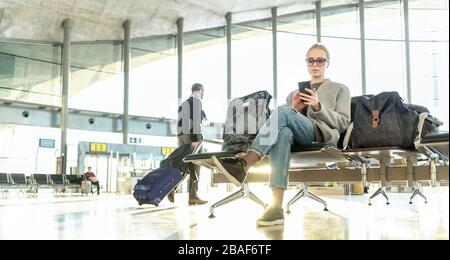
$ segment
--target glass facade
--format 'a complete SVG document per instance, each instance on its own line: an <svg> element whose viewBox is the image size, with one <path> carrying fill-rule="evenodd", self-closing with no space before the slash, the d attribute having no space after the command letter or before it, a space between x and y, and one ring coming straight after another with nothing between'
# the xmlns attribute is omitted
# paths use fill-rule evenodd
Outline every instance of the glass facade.
<svg viewBox="0 0 450 260"><path fill-rule="evenodd" d="M0 172L13 173L24 173L27 175L38 173L47 174L56 172L56 160L59 155L60 141L60 130L56 128L50 128L27 126L4 124L0 124ZM54 148L48 147L40 147L40 143L39 140L43 138L56 141L54 143Z"/></svg>
<svg viewBox="0 0 450 260"><path fill-rule="evenodd" d="M405 58L404 43L396 41L386 41L368 40L366 43L366 66L367 88L367 94L377 94L384 91L396 91L406 100L407 95L406 88L406 84L405 75L406 77Z"/></svg>
<svg viewBox="0 0 450 260"><path fill-rule="evenodd" d="M321 21L322 29L322 34L321 41L328 49L330 53L330 60L329 67L327 71L327 77L336 82L342 83L348 87L352 96L357 96L362 94L361 67L361 54L360 35L359 12L358 8L354 7L347 7L341 9L329 11L325 11L321 13L322 17Z"/></svg>
<svg viewBox="0 0 450 260"><path fill-rule="evenodd" d="M401 0L395 0L393 1L377 1L365 3L365 35L366 39L393 40L404 40L404 25L403 8Z"/></svg>
<svg viewBox="0 0 450 260"><path fill-rule="evenodd" d="M426 106L432 114L445 121L444 129L448 129L449 87L448 0L421 0L409 1L409 42L405 42L404 1L366 1L364 12L365 34L365 57L366 93L363 93L362 83L360 26L358 5L342 1L343 7L331 7L323 0L321 16L321 40L330 49L331 61L327 76L333 80L348 85L353 96L364 94L375 94L385 91L398 91L406 101L408 92L407 57L407 48L409 44L411 103ZM178 98L176 36L172 35L132 39L129 111L129 115L169 118L174 120L177 116ZM2 41L0 45L0 99L46 105L61 106L61 62L62 48L60 44L17 43ZM105 43L73 43L69 107L74 109L123 114L123 47L121 42ZM204 109L210 122L224 123L227 100L226 28L222 27L184 34L184 51L182 99L188 98L192 83L199 82L205 85ZM272 30L270 19L234 24L232 28L232 99L260 90L266 90L273 94L273 73ZM313 6L307 11L278 17L278 96L277 105L283 104L288 93L297 88L297 82L309 78L304 61L306 50L317 41L317 33L315 11ZM24 136L24 131L34 131L34 129L0 125L1 140L2 171L39 171L34 152L19 150L24 152L23 156L8 148ZM69 145L74 147L84 134L69 131ZM60 130L51 128L51 138L59 142ZM121 133L111 133L111 141L121 142ZM74 149L70 150L69 158L73 163ZM28 163L21 163L19 158L27 158Z"/></svg>
<svg viewBox="0 0 450 260"><path fill-rule="evenodd" d="M285 16L278 18L278 95L277 106L286 103L286 98L290 92L298 88L297 82L310 79L304 59L305 60L307 50L317 41L316 34L316 25L313 11L305 14Z"/></svg>
<svg viewBox="0 0 450 260"><path fill-rule="evenodd" d="M272 34L269 20L263 20L265 21L246 23L232 26L232 98L235 98L247 95L260 90L266 90L273 94L272 43Z"/></svg>
<svg viewBox="0 0 450 260"><path fill-rule="evenodd" d="M366 62L367 94L377 94L384 91L397 91L406 100L407 96L406 75L406 66L404 34L404 24L403 9L401 1L389 1L391 2L380 4L366 4L365 9L366 49Z"/></svg>
<svg viewBox="0 0 450 260"><path fill-rule="evenodd" d="M162 37L135 39L131 41L131 55L130 96L129 113L132 115L169 118L174 119L177 117L177 71L176 38L173 36L162 36Z"/></svg>
<svg viewBox="0 0 450 260"><path fill-rule="evenodd" d="M203 108L210 122L224 122L226 117L227 103L226 48L225 27L209 30L199 32L185 33L184 40L185 45L184 49L183 92L183 100L189 97L191 93L191 86L195 83L200 83L205 87L205 91L203 104Z"/></svg>
<svg viewBox="0 0 450 260"><path fill-rule="evenodd" d="M97 44L83 45L73 44L72 49L71 82L69 93L69 108L116 113L123 113L123 81L122 66L122 44Z"/></svg>
<svg viewBox="0 0 450 260"><path fill-rule="evenodd" d="M444 121L444 129L448 130L449 106L449 39L448 0L428 1L421 0L409 3L410 30L411 76L412 103L423 105L427 107L432 114Z"/></svg>
<svg viewBox="0 0 450 260"><path fill-rule="evenodd" d="M56 106L61 106L61 48L58 44L57 46L41 44L0 42L0 99Z"/></svg>

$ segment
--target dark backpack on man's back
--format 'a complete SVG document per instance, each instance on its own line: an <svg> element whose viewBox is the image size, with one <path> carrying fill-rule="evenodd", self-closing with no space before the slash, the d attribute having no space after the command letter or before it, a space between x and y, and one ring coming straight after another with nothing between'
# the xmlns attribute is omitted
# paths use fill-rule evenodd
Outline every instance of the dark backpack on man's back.
<svg viewBox="0 0 450 260"><path fill-rule="evenodd" d="M410 148L414 146L414 141L418 133L417 127L419 118L419 114L405 105L402 99L397 92L383 92L377 95L365 95L352 98L352 117L354 126L351 137L351 144L352 148L364 148L390 146L394 146L406 148Z"/></svg>
<svg viewBox="0 0 450 260"><path fill-rule="evenodd" d="M224 144L222 148L223 151L246 151L247 149L255 138L258 132L270 115L269 105L272 97L267 91L259 91L246 96L232 100L228 107L226 120L224 126L223 138Z"/></svg>

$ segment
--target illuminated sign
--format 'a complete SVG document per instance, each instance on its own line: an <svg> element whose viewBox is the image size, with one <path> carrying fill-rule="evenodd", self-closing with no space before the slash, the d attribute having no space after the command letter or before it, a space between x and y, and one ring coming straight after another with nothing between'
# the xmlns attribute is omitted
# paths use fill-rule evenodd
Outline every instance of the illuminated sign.
<svg viewBox="0 0 450 260"><path fill-rule="evenodd" d="M43 138L39 139L39 147L48 148L55 148L55 140L51 139L41 139Z"/></svg>
<svg viewBox="0 0 450 260"><path fill-rule="evenodd" d="M142 143L142 139L141 138L131 137L130 138L129 143L132 144L140 144Z"/></svg>
<svg viewBox="0 0 450 260"><path fill-rule="evenodd" d="M171 154L176 148L172 147L162 147L161 153L163 156L167 156Z"/></svg>
<svg viewBox="0 0 450 260"><path fill-rule="evenodd" d="M106 153L107 151L107 144L105 143L90 143L90 152L99 153Z"/></svg>

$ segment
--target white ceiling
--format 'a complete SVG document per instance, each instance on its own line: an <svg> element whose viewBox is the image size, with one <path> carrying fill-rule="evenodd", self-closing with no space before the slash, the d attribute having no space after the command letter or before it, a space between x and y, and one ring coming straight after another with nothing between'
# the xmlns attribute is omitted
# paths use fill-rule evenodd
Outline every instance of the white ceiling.
<svg viewBox="0 0 450 260"><path fill-rule="evenodd" d="M191 31L225 25L225 13L233 12L233 22L241 22L271 17L271 8L277 6L279 15L313 9L315 0L0 0L0 38L46 41L62 41L62 29L61 24L64 19L71 18L75 23L73 31L73 41L119 40L123 38L122 23L129 18L132 22L132 38L143 37L155 35L176 33L176 22L179 17L184 17L185 31ZM355 2L350 0L322 0L322 5L327 6Z"/></svg>

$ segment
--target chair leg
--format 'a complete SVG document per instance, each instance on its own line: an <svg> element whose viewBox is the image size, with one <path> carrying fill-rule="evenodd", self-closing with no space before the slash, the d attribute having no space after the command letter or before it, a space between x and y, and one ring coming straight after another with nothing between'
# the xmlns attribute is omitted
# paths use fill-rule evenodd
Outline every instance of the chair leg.
<svg viewBox="0 0 450 260"><path fill-rule="evenodd" d="M389 199L385 191L383 189L381 193L383 196L384 196L387 202L386 203L388 206L390 204Z"/></svg>
<svg viewBox="0 0 450 260"><path fill-rule="evenodd" d="M218 207L226 204L236 200L242 197L244 197L245 193L244 186L243 188L219 201L214 204L210 207L210 213L211 213L209 217L212 218L214 218L214 209Z"/></svg>
<svg viewBox="0 0 450 260"><path fill-rule="evenodd" d="M409 204L413 204L412 201L413 198L417 195L421 196L425 201L425 203L427 203L427 199L425 195L421 192L419 188L415 188L413 194L411 195Z"/></svg>
<svg viewBox="0 0 450 260"><path fill-rule="evenodd" d="M248 190L248 195L250 199L254 201L260 205L265 208L267 207L267 204L263 202L260 198L256 196L253 192L249 191Z"/></svg>
<svg viewBox="0 0 450 260"><path fill-rule="evenodd" d="M315 194L311 192L307 191L309 192L307 192L305 197L308 197L318 202L323 204L324 206L324 211L328 211L327 206L327 205L326 201L319 197Z"/></svg>
<svg viewBox="0 0 450 260"><path fill-rule="evenodd" d="M367 205L372 205L371 200L380 194L382 194L386 199L387 200L386 204L388 205L390 204L389 199L385 191L384 192L384 187L380 187L374 194L370 196L369 200L369 204Z"/></svg>
<svg viewBox="0 0 450 260"><path fill-rule="evenodd" d="M301 198L304 197L306 197L323 204L324 206L324 211L328 211L326 201L321 198L315 194L310 192L307 185L303 185L305 186L288 202L287 207L286 213L289 214L291 213L290 208L293 204Z"/></svg>
<svg viewBox="0 0 450 260"><path fill-rule="evenodd" d="M267 207L267 204L266 204L258 197L253 193L250 190L248 185L249 184L243 183L241 189L236 192L217 202L210 207L210 218L214 218L215 217L214 212L215 208L227 204L240 198L248 198L252 200L265 208Z"/></svg>
<svg viewBox="0 0 450 260"><path fill-rule="evenodd" d="M291 206L296 202L302 197L305 195L304 190L304 188L303 188L288 202L287 206L286 213L289 214L291 213L290 209L290 205Z"/></svg>
<svg viewBox="0 0 450 260"><path fill-rule="evenodd" d="M259 204L265 208L266 204L254 194L250 190L248 185L245 181L245 178L242 183L231 175L222 165L216 156L212 156L212 160L217 168L229 181L237 186L239 186L242 188L240 190L230 195L225 198L214 204L210 208L210 218L215 218L214 212L215 208L231 202L240 198L244 197L249 198Z"/></svg>

